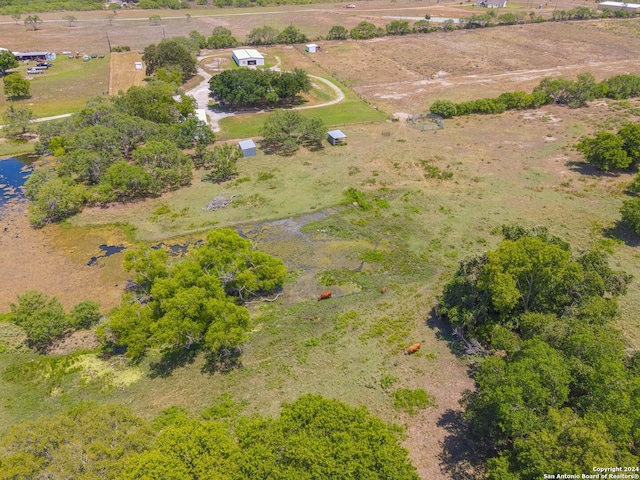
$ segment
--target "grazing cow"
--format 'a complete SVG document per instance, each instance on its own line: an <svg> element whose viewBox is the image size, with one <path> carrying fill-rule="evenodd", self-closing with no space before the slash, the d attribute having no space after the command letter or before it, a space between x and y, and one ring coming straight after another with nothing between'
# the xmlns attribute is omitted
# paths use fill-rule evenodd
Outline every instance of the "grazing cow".
<svg viewBox="0 0 640 480"><path fill-rule="evenodd" d="M317 300L319 301L328 299L332 297L332 293L329 291L325 292L323 292L318 298Z"/></svg>
<svg viewBox="0 0 640 480"><path fill-rule="evenodd" d="M412 345L405 351L405 355L410 355L416 353L420 348L420 343L417 343Z"/></svg>
<svg viewBox="0 0 640 480"><path fill-rule="evenodd" d="M385 287L384 285L381 289L381 293L383 294L386 293L387 289L386 285Z"/></svg>

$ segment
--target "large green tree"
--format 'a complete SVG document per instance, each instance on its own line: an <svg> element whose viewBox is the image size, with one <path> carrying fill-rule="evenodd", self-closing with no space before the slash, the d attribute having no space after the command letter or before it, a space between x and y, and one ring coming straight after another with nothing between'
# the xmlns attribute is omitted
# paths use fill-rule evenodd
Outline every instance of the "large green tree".
<svg viewBox="0 0 640 480"><path fill-rule="evenodd" d="M31 109L25 107L10 105L9 106L3 116L5 124L3 131L4 135L8 137L18 137L30 131L32 122L35 117Z"/></svg>
<svg viewBox="0 0 640 480"><path fill-rule="evenodd" d="M5 76L3 79L4 89L4 93L7 97L12 98L24 98L30 96L30 91L31 83L27 79L23 78L20 74L16 72Z"/></svg>
<svg viewBox="0 0 640 480"><path fill-rule="evenodd" d="M303 33L298 28L293 25L289 25L282 30L278 35L276 40L278 42L276 43L293 44L303 43L308 41L308 37Z"/></svg>
<svg viewBox="0 0 640 480"><path fill-rule="evenodd" d="M385 35L386 30L376 27L372 22L363 21L356 25L350 32L350 38L358 40L369 39Z"/></svg>
<svg viewBox="0 0 640 480"><path fill-rule="evenodd" d="M0 50L0 76L5 75L6 71L15 68L19 65L17 60L15 56L11 51L7 50Z"/></svg>
<svg viewBox="0 0 640 480"><path fill-rule="evenodd" d="M292 155L302 145L314 148L320 148L326 132L323 122L319 119L305 117L297 111L278 110L269 116L265 122L263 128L263 142L268 151L274 152L283 155Z"/></svg>
<svg viewBox="0 0 640 480"><path fill-rule="evenodd" d="M254 28L247 36L247 44L252 45L270 45L276 43L278 36L280 32L276 29L272 27L268 26Z"/></svg>
<svg viewBox="0 0 640 480"><path fill-rule="evenodd" d="M181 71L184 81L196 74L197 60L184 45L174 39L164 39L158 45L152 44L145 48L142 59L146 66L146 74L151 75L160 68L177 68Z"/></svg>
<svg viewBox="0 0 640 480"><path fill-rule="evenodd" d="M328 40L345 40L349 37L349 32L344 26L338 25L334 25L329 31L326 38Z"/></svg>
<svg viewBox="0 0 640 480"><path fill-rule="evenodd" d="M240 464L240 479L273 478L309 480L334 478L347 479L415 480L419 478L414 466L409 463L406 450L400 445L400 432L371 415L365 407L354 408L336 400L325 399L319 395L305 395L292 404L285 404L278 420L250 419L240 423L236 431L243 454Z"/></svg>
<svg viewBox="0 0 640 480"><path fill-rule="evenodd" d="M100 328L100 336L106 344L126 346L128 355L138 359L151 346L163 347L171 351L204 347L211 352L230 351L244 343L249 323L249 311L236 303L262 292L268 292L280 287L286 275L286 268L280 260L254 249L250 242L240 237L235 231L227 229L217 229L210 232L204 245L192 250L187 259L169 265L166 253L144 248L127 253L125 267L136 271L136 278L144 290L151 294L151 301L144 306L132 299L125 299L121 305Z"/></svg>
<svg viewBox="0 0 640 480"><path fill-rule="evenodd" d="M629 167L633 160L628 155L624 148L624 140L618 135L608 132L599 132L592 138L585 138L576 145L576 149L584 155L586 160L600 170L607 171L611 169L623 169Z"/></svg>
<svg viewBox="0 0 640 480"><path fill-rule="evenodd" d="M620 211L621 213L623 222L632 228L636 233L640 235L640 198L635 198L624 201Z"/></svg>

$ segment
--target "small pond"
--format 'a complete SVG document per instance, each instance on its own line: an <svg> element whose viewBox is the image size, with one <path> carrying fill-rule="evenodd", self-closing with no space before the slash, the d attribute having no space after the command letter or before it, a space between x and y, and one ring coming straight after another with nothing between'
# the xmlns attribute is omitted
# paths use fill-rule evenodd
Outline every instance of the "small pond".
<svg viewBox="0 0 640 480"><path fill-rule="evenodd" d="M29 176L33 170L33 165L34 157L26 155L4 159L0 159L0 212L3 206L12 201L24 199L23 186Z"/></svg>

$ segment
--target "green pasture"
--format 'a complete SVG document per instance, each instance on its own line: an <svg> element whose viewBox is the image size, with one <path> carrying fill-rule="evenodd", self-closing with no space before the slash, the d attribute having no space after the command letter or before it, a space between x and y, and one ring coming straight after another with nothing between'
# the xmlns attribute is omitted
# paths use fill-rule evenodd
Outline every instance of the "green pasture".
<svg viewBox="0 0 640 480"><path fill-rule="evenodd" d="M75 112L83 108L89 98L108 94L109 70L109 54L101 59L96 58L86 62L81 59L69 59L65 56L60 55L52 62L54 66L46 70L43 74L31 75L31 97L10 102L4 94L0 98L0 117L3 115L10 103L20 106L25 106L31 109L37 118L52 116ZM36 65L33 61L28 64L22 63L15 71L26 77L28 68Z"/></svg>
<svg viewBox="0 0 640 480"><path fill-rule="evenodd" d="M336 104L322 107L300 110L302 115L322 119L327 127L341 126L358 123L381 122L386 119L386 114L374 109L365 102L357 97L354 93L344 88L341 88L345 96L344 100ZM261 136L262 127L268 112L257 114L253 113L239 114L224 118L219 123L221 130L219 137L223 139L252 137ZM333 92L327 91L322 83L316 95L320 99L325 98L329 95L333 96ZM330 81L339 86L335 80Z"/></svg>

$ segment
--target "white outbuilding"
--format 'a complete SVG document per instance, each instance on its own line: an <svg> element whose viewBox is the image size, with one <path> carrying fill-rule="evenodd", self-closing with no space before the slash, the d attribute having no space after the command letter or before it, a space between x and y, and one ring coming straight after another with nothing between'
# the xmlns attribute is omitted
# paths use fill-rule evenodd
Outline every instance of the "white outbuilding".
<svg viewBox="0 0 640 480"><path fill-rule="evenodd" d="M321 48L316 44L307 44L305 50L310 53L315 53Z"/></svg>
<svg viewBox="0 0 640 480"><path fill-rule="evenodd" d="M630 14L635 14L640 11L640 4L615 1L606 1L598 4L597 9L601 11L606 9L614 11L618 11L622 10L626 11Z"/></svg>
<svg viewBox="0 0 640 480"><path fill-rule="evenodd" d="M238 66L264 66L264 56L254 49L239 49L237 50L233 50L232 55L234 60Z"/></svg>
<svg viewBox="0 0 640 480"><path fill-rule="evenodd" d="M248 140L244 140L239 142L238 144L241 151L242 151L243 157L249 157L256 156L257 154L256 144L250 139Z"/></svg>
<svg viewBox="0 0 640 480"><path fill-rule="evenodd" d="M347 135L345 134L340 130L333 130L328 132L328 137L327 139L330 144L334 146L340 145L342 144L346 144Z"/></svg>

